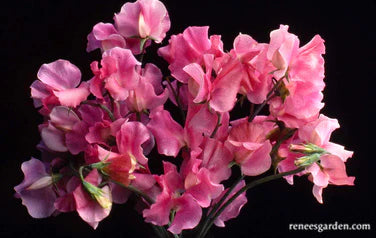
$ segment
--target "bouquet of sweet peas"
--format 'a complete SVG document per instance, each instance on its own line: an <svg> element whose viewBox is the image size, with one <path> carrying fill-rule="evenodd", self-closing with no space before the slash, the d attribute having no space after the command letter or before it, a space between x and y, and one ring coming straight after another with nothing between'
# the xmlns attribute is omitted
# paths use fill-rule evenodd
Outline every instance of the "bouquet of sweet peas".
<svg viewBox="0 0 376 238"><path fill-rule="evenodd" d="M67 60L58 60L41 66L30 90L34 103L45 120L39 127L41 141L38 147L41 152L41 160L33 158L21 165L25 180L14 189L32 217L41 218L65 212L77 211L79 216L95 229L101 221L109 215L113 203L125 203L133 193L138 197L137 209L160 237L179 237L183 232L198 237L205 237L212 225L224 227L225 222L238 216L247 201L246 190L277 178L284 178L293 185L293 176L307 176L313 184L313 195L322 204L322 190L329 185L354 185L354 177L347 177L345 163L353 153L330 141L331 133L340 126L337 121L321 114L324 84L324 40L318 35L301 47L298 37L288 31L288 25L270 32L270 43L259 43L249 35L240 34L235 38L232 49L226 53L219 35L208 35L209 27L189 27L182 33L170 37L167 45L158 49L158 55L168 62L170 75L164 76L157 66L144 60L151 44L161 43L170 27L170 19L165 7L159 0L139 0L133 3L126 3L114 17L114 23L97 23L88 36L87 52L101 49L102 59L90 64L93 76L90 80L81 82L81 71ZM229 187L223 186L232 174L240 173ZM240 118L233 107L239 107L247 116ZM159 167L151 160L159 160Z"/></svg>

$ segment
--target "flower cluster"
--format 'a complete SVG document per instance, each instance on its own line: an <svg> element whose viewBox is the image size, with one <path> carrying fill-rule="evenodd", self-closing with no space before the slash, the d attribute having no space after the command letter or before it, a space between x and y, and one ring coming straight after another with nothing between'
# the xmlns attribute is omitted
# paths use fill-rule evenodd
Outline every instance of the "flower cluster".
<svg viewBox="0 0 376 238"><path fill-rule="evenodd" d="M77 211L79 216L94 228L109 214L113 203L125 203L132 192L138 195L142 215L146 221L156 226L160 232L180 234L183 230L197 228L202 238L212 224L223 227L226 221L236 217L247 200L245 191L254 185L245 181L248 177L269 173L268 179L283 177L292 185L294 175L306 175L313 184L313 195L322 204L322 190L329 185L353 185L355 179L346 175L345 162L353 153L330 141L331 133L340 126L337 121L321 114L324 84L324 40L318 35L301 47L298 37L288 31L288 26L283 25L270 33L269 43L259 43L249 35L240 34L235 38L232 49L228 52L224 50L220 35L209 35L209 27L189 27L179 34L171 36L167 45L158 49L158 55L168 62L171 75L163 77L161 70L155 64L142 62L151 43L161 43L170 27L170 19L165 7L159 0L139 0L133 3L126 3L114 17L114 23L97 23L88 36L87 52L101 49L102 59L90 64L93 76L90 80L81 82L81 71L67 60L58 60L41 66L37 75L38 79L30 87L35 106L46 120L39 127L41 141L38 147L43 155L41 161L34 158L23 163L24 181L14 189L33 218L42 218L63 212ZM230 187L226 188L224 184L238 167L241 177ZM149 165L149 160L158 160L163 168L162 174ZM235 105L250 115L242 118L236 117ZM172 107L179 113L170 113ZM153 153L161 154L155 159ZM251 105L249 110L244 105Z"/></svg>

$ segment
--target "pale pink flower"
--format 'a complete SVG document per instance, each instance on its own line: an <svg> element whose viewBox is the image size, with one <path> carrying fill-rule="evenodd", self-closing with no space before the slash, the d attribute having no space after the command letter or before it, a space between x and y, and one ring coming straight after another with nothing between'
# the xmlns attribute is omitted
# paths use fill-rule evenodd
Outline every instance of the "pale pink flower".
<svg viewBox="0 0 376 238"><path fill-rule="evenodd" d="M297 175L300 175L310 173L309 179L314 182L313 194L320 203L323 203L322 194L322 190L330 184L339 185L353 185L355 177L348 177L346 173L345 163L347 159L353 155L353 152L345 150L343 146L330 142L331 133L339 127L338 121L327 117L321 114L317 119L299 128L298 133L281 147L279 151L279 156L287 158L279 163L278 168L280 172L286 172L297 168L294 162L304 156L300 153L288 151L287 146L289 144L306 144L311 143L323 149L328 152L322 155L302 172ZM291 185L293 182L293 176L285 177Z"/></svg>
<svg viewBox="0 0 376 238"><path fill-rule="evenodd" d="M221 56L223 53L223 45L220 40L220 36L211 36L209 40L208 33L209 27L205 26L206 27L189 27L185 29L183 33L176 35L171 36L169 41L169 45L159 48L158 54L166 60L170 64L168 68L171 72L171 74L174 78L183 83L187 83L190 77L183 69L186 66L192 63L203 64L203 54L212 54L217 57Z"/></svg>
<svg viewBox="0 0 376 238"><path fill-rule="evenodd" d="M272 66L266 58L267 44L261 44L255 41L251 36L244 34L239 34L235 39L233 45L233 49L229 52L232 56L237 58L240 62L242 67L241 74L237 77L241 77L240 93L246 95L249 101L253 103L258 104L262 103L266 98L267 94L271 88L272 79L270 78L273 76L268 73L272 71Z"/></svg>
<svg viewBox="0 0 376 238"><path fill-rule="evenodd" d="M103 53L101 62L102 68L98 69L98 63L94 61L91 65L92 70L95 76L90 80L90 90L98 99L103 99L103 93L106 88L113 98L118 101L125 100L129 94L129 90L134 89L138 86L139 82L140 75L136 70L136 65L142 64L136 60L136 59L130 50L117 47L115 47Z"/></svg>
<svg viewBox="0 0 376 238"><path fill-rule="evenodd" d="M270 110L272 115L285 122L288 127L297 128L303 124L313 120L318 116L320 109L325 105L321 102L323 97L322 91L325 86L323 81L324 77L324 60L322 56L325 52L324 41L321 37L317 35L307 44L299 48L299 39L291 33L287 32L288 26L281 25L279 30L272 31L270 44L267 54L268 59L271 60L277 71L274 72L275 79L279 79L286 75L288 76L288 80L284 79L285 86L288 91L287 97L283 101L280 96L275 98L270 101Z"/></svg>
<svg viewBox="0 0 376 238"><path fill-rule="evenodd" d="M188 87L190 92L194 98L193 103L201 103L208 102L209 106L218 112L226 112L232 109L236 101L236 96L239 89L241 78L241 66L237 60L227 55L220 58L219 66L216 72L216 78L212 77L212 69L214 62L214 55L208 54L204 54L203 59L206 73L199 64L195 63L189 64L182 69L191 77L188 81Z"/></svg>
<svg viewBox="0 0 376 238"><path fill-rule="evenodd" d="M252 122L248 122L248 118L244 118L231 122L232 127L229 135L226 144L233 152L235 156L235 160L240 166L242 173L249 176L257 176L269 170L271 163L270 153L272 148L271 142L267 138L267 134L273 129L274 123L267 120L267 117L263 116L257 116Z"/></svg>
<svg viewBox="0 0 376 238"><path fill-rule="evenodd" d="M125 3L122 7L120 13L116 14L114 18L117 30L120 34L127 38L138 37L144 39L148 38L153 40L158 43L162 41L166 35L166 33L170 28L170 21L168 13L163 3L157 0L139 0L133 3Z"/></svg>

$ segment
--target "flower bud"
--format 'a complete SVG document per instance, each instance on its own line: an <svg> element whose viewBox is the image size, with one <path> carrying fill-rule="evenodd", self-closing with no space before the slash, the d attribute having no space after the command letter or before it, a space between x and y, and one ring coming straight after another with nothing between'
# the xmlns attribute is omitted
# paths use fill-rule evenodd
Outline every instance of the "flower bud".
<svg viewBox="0 0 376 238"><path fill-rule="evenodd" d="M299 158L294 161L294 164L298 167L306 167L318 161L319 161L320 158L322 154L318 153L313 153L315 154L310 154Z"/></svg>
<svg viewBox="0 0 376 238"><path fill-rule="evenodd" d="M311 143L307 143L309 144L290 144L289 147L290 151L297 152L305 154L313 154L317 153L321 155L322 154L327 153L327 151L322 148L315 145Z"/></svg>
<svg viewBox="0 0 376 238"><path fill-rule="evenodd" d="M110 193L109 194L105 194L103 190L100 188L89 183L85 181L82 181L82 183L86 190L91 196L92 198L96 200L101 207L105 209L108 208L110 208L112 205L112 201Z"/></svg>

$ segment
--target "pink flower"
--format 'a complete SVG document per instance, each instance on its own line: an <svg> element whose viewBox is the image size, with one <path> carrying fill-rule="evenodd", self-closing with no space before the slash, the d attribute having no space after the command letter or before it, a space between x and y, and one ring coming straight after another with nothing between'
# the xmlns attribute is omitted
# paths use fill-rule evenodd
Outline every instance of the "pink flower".
<svg viewBox="0 0 376 238"><path fill-rule="evenodd" d="M161 85L162 74L159 68L153 64L146 64L145 69L140 69L140 79L137 87L129 91L129 95L126 100L127 105L129 110L135 112L142 112L149 109L150 110L162 105L165 103L168 97L168 91L166 88L164 91Z"/></svg>
<svg viewBox="0 0 376 238"><path fill-rule="evenodd" d="M41 130L41 136L43 141L48 148L53 151L60 152L65 152L69 150L72 154L77 154L80 152L85 150L88 143L85 139L85 136L88 132L88 126L86 122L80 120L76 113L66 107L62 106L58 106L53 108L50 114L50 121L46 124L42 125Z"/></svg>
<svg viewBox="0 0 376 238"><path fill-rule="evenodd" d="M262 116L257 116L252 122L248 122L246 118L241 119L231 122L232 127L227 141L227 145L233 152L235 156L235 160L240 166L243 174L250 176L254 176L259 175L267 171L271 165L271 159L270 154L272 147L271 143L266 137L268 132L273 129L274 123L272 122L268 122L266 117Z"/></svg>
<svg viewBox="0 0 376 238"><path fill-rule="evenodd" d="M325 105L321 102L323 97L322 92L325 85L323 81L324 75L324 60L321 55L325 53L324 41L318 34L308 43L299 49L299 41L297 36L287 32L288 26L281 25L279 30L276 30L271 33L271 40L267 54L268 59L271 60L277 71L274 74L277 80L286 75L288 76L288 81L284 80L285 86L288 91L285 98L277 97L270 101L270 108L271 114L284 122L288 127L297 128L307 122L314 120L318 116L320 109Z"/></svg>
<svg viewBox="0 0 376 238"><path fill-rule="evenodd" d="M143 211L143 215L146 222L150 222L156 225L162 226L168 224L170 219L170 211L175 210L175 215L168 230L175 234L179 234L184 229L191 229L198 225L201 218L202 212L201 208L190 193L184 193L184 184L183 179L177 171L175 166L167 162L164 162L164 175L156 177L158 184L162 187L162 191L158 196L156 201L150 208Z"/></svg>
<svg viewBox="0 0 376 238"><path fill-rule="evenodd" d="M35 218L44 218L52 215L55 210L54 203L57 197L52 185L53 179L47 170L45 164L39 160L32 158L28 161L22 163L21 168L24 174L24 178L23 182L14 188L16 192L15 196L22 199L22 204L26 206L29 214Z"/></svg>
<svg viewBox="0 0 376 238"><path fill-rule="evenodd" d="M216 139L212 138L205 137L200 147L202 151L197 155L197 159L201 159L201 167L206 168L210 177L210 180L215 183L219 183L229 178L231 174L231 168L228 166L233 159L233 155L231 151L220 141Z"/></svg>
<svg viewBox="0 0 376 238"><path fill-rule="evenodd" d="M166 34L170 27L170 21L169 16L165 7L161 1L155 0L139 0L133 3L127 3L122 6L120 13L116 14L114 18L117 28L121 35L127 38L138 37L144 39L149 38L159 43L163 40Z"/></svg>
<svg viewBox="0 0 376 238"><path fill-rule="evenodd" d="M98 63L94 62L91 64L92 70L95 76L91 79L90 84L90 90L98 99L103 99L103 95L104 89L107 89L108 91L115 100L120 101L125 100L129 94L129 90L135 89L139 83L139 74L136 70L136 65L140 65L140 62L138 62L130 50L117 47L103 52L101 63L102 67L100 70L98 67Z"/></svg>
<svg viewBox="0 0 376 238"><path fill-rule="evenodd" d="M151 138L150 132L148 130L146 126L139 122L133 122L126 121L121 125L120 129L116 134L116 141L120 154L128 154L134 157L139 164L146 165L148 160L145 156L143 152L144 152L142 145L147 143Z"/></svg>
<svg viewBox="0 0 376 238"><path fill-rule="evenodd" d="M179 81L183 83L187 83L190 76L182 69L186 66L192 63L203 64L203 54L212 54L218 57L223 54L223 47L219 36L215 36L208 37L208 31L209 27L205 27L189 27L185 29L183 33L177 35L173 35L169 41L169 45L162 47L158 50L158 54L166 60L169 64L169 70L171 71L171 75Z"/></svg>
<svg viewBox="0 0 376 238"><path fill-rule="evenodd" d="M310 166L307 170L310 174L310 180L312 180L314 184L313 189L313 193L316 199L321 203L323 203L322 194L322 190L330 184L339 185L354 185L355 177L348 177L346 173L346 168L344 162L337 156L328 154L330 155L324 155L320 157L320 166L315 163Z"/></svg>
<svg viewBox="0 0 376 238"><path fill-rule="evenodd" d="M180 150L185 144L184 138L183 129L176 121L174 121L169 112L161 108L153 110L150 114L150 120L147 125L148 129L152 132L156 140L158 152L167 156L171 156L176 157Z"/></svg>
<svg viewBox="0 0 376 238"><path fill-rule="evenodd" d="M34 81L31 87L31 94L34 101L34 105L37 107L43 106L43 110L48 111L55 105L61 105L69 107L75 107L85 100L89 94L88 85L84 82L78 87L76 87L80 84L81 76L81 72L76 66L65 60L58 60L51 63L42 65L37 74L39 80Z"/></svg>
<svg viewBox="0 0 376 238"><path fill-rule="evenodd" d="M240 93L247 95L248 100L253 103L258 104L262 103L266 98L267 94L271 88L272 79L270 78L273 76L268 73L272 71L270 63L266 59L267 44L260 44L255 41L252 37L244 34L239 34L235 39L233 45L234 48L229 53L234 57L238 58L242 66L241 75L238 76L241 77Z"/></svg>
<svg viewBox="0 0 376 238"><path fill-rule="evenodd" d="M279 151L279 155L282 157L286 157L286 159L280 162L278 166L279 171L282 172L288 171L296 168L297 161L302 163L306 160L312 160L310 165L303 172L298 174L299 175L310 173L309 179L314 182L313 194L320 203L323 203L322 194L322 190L330 184L339 185L353 185L355 177L349 177L347 176L344 162L350 157L352 157L353 152L345 150L344 147L329 141L332 132L339 127L338 121L327 117L321 114L317 119L299 128L297 136L288 141ZM290 148L302 148L301 151L304 152L304 144L308 144L310 143L327 152L325 153L319 153L316 155L306 155L302 157L302 154L293 152L287 150L286 145L291 143ZM286 178L291 185L292 183L292 175ZM303 146L296 146L296 144L303 144Z"/></svg>
<svg viewBox="0 0 376 238"><path fill-rule="evenodd" d="M216 71L216 77L212 78L212 69L214 65L214 55L209 54L205 54L203 58L205 65L206 73L199 64L193 63L186 66L182 69L192 78L188 82L188 88L194 98L193 103L199 103L208 102L210 107L219 112L226 112L232 109L236 101L236 96L239 89L241 78L241 66L236 59L229 56L221 58L218 64L220 65Z"/></svg>
<svg viewBox="0 0 376 238"><path fill-rule="evenodd" d="M121 36L112 24L108 23L101 23L103 22L96 24L93 28L92 32L87 36L88 42L86 51L88 52L92 51L98 48L100 48L104 51L116 47L125 48L126 46L126 42L123 36Z"/></svg>
<svg viewBox="0 0 376 238"><path fill-rule="evenodd" d="M76 113L75 113L68 108L62 106L58 106L53 108L50 114L50 120L47 126L44 126L41 130L41 138L45 144L50 150L60 152L64 152L68 151L68 150L65 138L66 133L72 131L76 123L80 122L80 120Z"/></svg>

